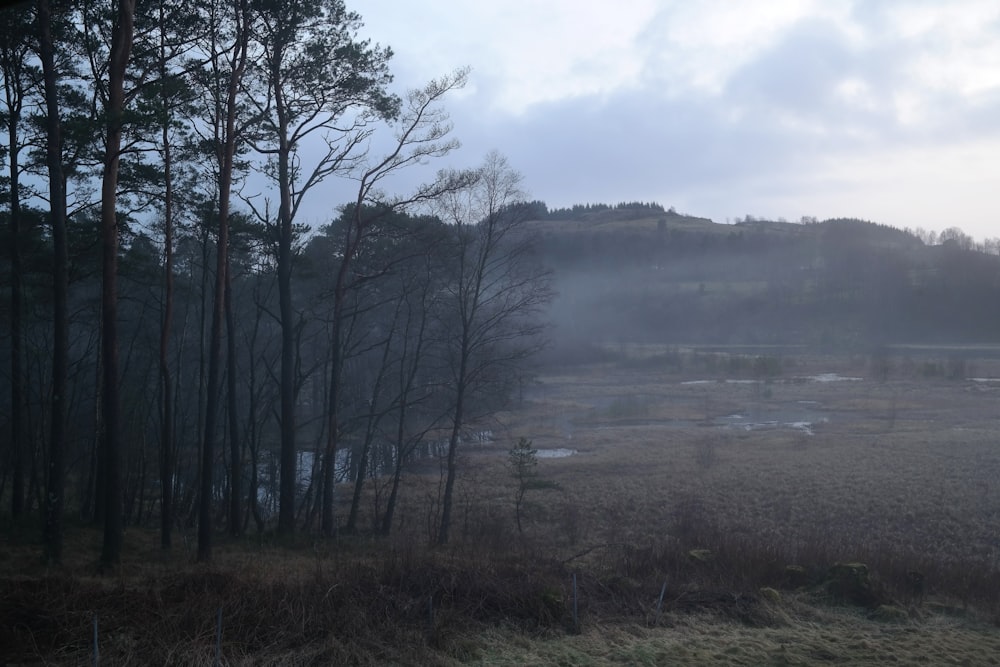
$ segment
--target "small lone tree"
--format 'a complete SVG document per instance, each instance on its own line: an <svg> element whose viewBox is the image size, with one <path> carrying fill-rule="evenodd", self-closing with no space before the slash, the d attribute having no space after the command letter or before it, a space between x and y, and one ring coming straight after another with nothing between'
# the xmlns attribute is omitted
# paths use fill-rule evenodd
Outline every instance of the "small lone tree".
<svg viewBox="0 0 1000 667"><path fill-rule="evenodd" d="M515 514L516 522L519 533L523 532L521 520L524 497L528 490L532 488L536 473L537 459L537 450L533 449L531 440L521 437L516 445L509 452L509 464L512 474L517 482L517 488L515 498Z"/></svg>

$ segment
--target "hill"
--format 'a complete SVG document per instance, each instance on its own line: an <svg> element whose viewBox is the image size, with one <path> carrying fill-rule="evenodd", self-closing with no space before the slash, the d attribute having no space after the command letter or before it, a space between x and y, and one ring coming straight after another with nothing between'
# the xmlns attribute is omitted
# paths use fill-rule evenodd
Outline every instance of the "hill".
<svg viewBox="0 0 1000 667"><path fill-rule="evenodd" d="M835 219L805 224L757 220L725 225L649 205L638 204L613 207L576 207L538 218L529 225L538 237L538 251L553 270L558 295L551 308L559 342L589 343L634 342L669 344L756 345L805 345L830 350L861 349L894 344L982 343L1000 338L1000 309L985 306L1000 302L1000 258L952 241L930 246L909 232L857 219Z"/></svg>

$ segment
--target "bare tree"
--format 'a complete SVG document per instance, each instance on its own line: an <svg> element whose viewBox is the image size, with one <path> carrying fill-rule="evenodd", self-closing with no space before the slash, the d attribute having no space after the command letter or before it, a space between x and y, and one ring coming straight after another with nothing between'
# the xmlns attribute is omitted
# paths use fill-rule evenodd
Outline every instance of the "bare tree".
<svg viewBox="0 0 1000 667"><path fill-rule="evenodd" d="M332 292L333 312L330 333L331 362L329 383L327 437L323 468L322 531L328 537L336 532L333 510L336 455L340 430L340 405L343 364L343 338L347 291L366 276L354 274L354 261L360 249L373 233L377 233L379 222L394 213L415 205L428 203L467 184L470 179L468 174L444 172L434 181L405 196L388 199L378 190L383 181L408 166L418 164L427 158L443 156L458 146L457 140L447 138L452 128L440 103L447 93L466 84L469 71L465 68L427 84L425 88L409 91L398 124L395 144L384 156L360 172L358 190L343 231L341 258Z"/></svg>
<svg viewBox="0 0 1000 667"><path fill-rule="evenodd" d="M551 297L548 272L533 260L531 238L524 226L531 214L520 187L521 178L498 152L490 152L474 185L446 196L440 207L441 217L454 227L454 266L447 290L443 327L446 332L452 396L451 429L448 446L446 480L443 497L438 543L446 544L450 537L452 502L458 466L458 452L466 422L479 415L473 401L510 378L509 371L539 348L542 326L536 318L539 310Z"/></svg>
<svg viewBox="0 0 1000 667"><path fill-rule="evenodd" d="M270 161L265 171L275 181L279 196L277 228L277 268L282 347L280 372L281 468L278 532L287 535L295 532L296 456L297 326L291 285L295 215L307 192L331 175L341 173L364 155L360 149L371 130L366 126L377 117L390 117L396 114L397 100L384 91L391 78L386 67L391 51L358 40L355 36L361 17L345 8L343 0L301 0L293 2L265 0L257 4L256 35L264 54L254 71L261 96L258 102L259 130L254 147ZM326 147L311 165L303 165L299 151L304 141L314 138L322 141Z"/></svg>
<svg viewBox="0 0 1000 667"><path fill-rule="evenodd" d="M435 343L431 329L433 314L436 310L439 284L434 276L440 271L433 256L432 241L427 244L427 251L414 264L411 271L399 274L398 297L403 308L396 374L395 397L395 427L389 438L393 444L393 467L385 510L381 520L380 530L384 534L390 533L400 493L403 470L408 459L430 431L438 427L445 416L443 411L419 409L432 401L435 383L418 382L418 374L433 375L433 369L429 368Z"/></svg>

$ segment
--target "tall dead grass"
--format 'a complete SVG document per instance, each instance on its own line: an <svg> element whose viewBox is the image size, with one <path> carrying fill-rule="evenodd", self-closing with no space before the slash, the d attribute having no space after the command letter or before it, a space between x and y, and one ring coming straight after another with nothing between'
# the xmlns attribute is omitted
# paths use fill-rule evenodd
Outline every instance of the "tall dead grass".
<svg viewBox="0 0 1000 667"><path fill-rule="evenodd" d="M579 453L566 459L541 459L537 475L553 484L525 496L522 533L515 526L515 481L505 468L507 441L465 451L457 495L454 545L432 549L438 484L433 475L408 478L407 499L391 538L360 534L329 543L303 534L294 543L278 543L267 537L221 542L213 566L197 566L183 549L167 558L159 553L154 533L130 528L123 568L114 578L94 577L98 539L89 527L73 526L66 551L76 558L58 571L39 566L32 531L8 531L17 544L0 550L11 574L0 577L0 662L86 663L92 649L92 624L97 617L102 658L109 664L207 665L214 661L217 613L222 609L224 664L449 664L482 661L517 664L525 652L498 659L491 637L520 638L527 652L581 630L573 657L596 629L682 627L705 615L772 633L811 615L813 628L826 622L823 609L847 608L858 617L886 618L885 607L899 610L904 623L932 623L944 613L1000 623L1000 572L995 529L1000 510L1000 491L993 482L1000 470L992 422L984 417L996 396L951 383L808 386L775 383L767 395L743 385L685 385L630 373L560 379L564 386L511 419L497 434L534 436L536 447L569 446ZM795 431L734 431L713 428L711 418L747 408L760 411L802 400L814 401L835 417L809 437ZM651 636L624 656L659 661L665 648ZM855 581L840 580L831 569L837 563L864 564Z"/></svg>

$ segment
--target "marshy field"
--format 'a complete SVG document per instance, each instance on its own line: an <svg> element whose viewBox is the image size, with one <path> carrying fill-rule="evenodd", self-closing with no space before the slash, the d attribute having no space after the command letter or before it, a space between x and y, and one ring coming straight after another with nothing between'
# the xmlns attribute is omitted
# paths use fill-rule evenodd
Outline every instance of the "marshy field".
<svg viewBox="0 0 1000 667"><path fill-rule="evenodd" d="M763 665L1000 664L1000 360L985 355L896 351L869 355L830 357L799 354L739 354L634 348L613 351L606 362L540 370L496 421L478 426L492 432L492 440L468 444L462 451L453 545L431 548L441 480L434 462L420 461L405 481L406 509L390 537L359 533L328 542L305 534L283 543L266 533L222 542L212 566L194 564L193 544L161 554L154 528L129 527L121 569L112 576L97 576L100 532L82 525L68 529L66 566L50 570L41 565L35 525L9 526L13 540L0 548L0 664L84 664L98 652L103 664L210 664ZM514 473L509 450L525 437L535 453L519 479ZM385 501L375 483L369 505Z"/></svg>

